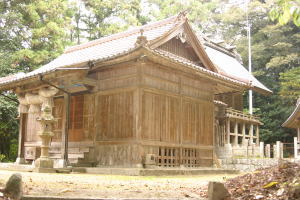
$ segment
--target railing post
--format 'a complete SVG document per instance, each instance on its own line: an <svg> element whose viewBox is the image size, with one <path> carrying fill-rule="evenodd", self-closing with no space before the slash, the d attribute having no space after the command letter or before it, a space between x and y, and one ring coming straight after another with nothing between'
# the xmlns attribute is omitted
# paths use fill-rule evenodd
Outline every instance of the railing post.
<svg viewBox="0 0 300 200"><path fill-rule="evenodd" d="M258 146L259 142L259 124L257 124L256 127L256 138L257 136L256 143Z"/></svg>
<svg viewBox="0 0 300 200"><path fill-rule="evenodd" d="M250 140L249 144L252 146L253 142L253 124L250 124L249 132Z"/></svg>
<svg viewBox="0 0 300 200"><path fill-rule="evenodd" d="M297 159L298 157L298 138L296 137L294 137L294 159Z"/></svg>
<svg viewBox="0 0 300 200"><path fill-rule="evenodd" d="M245 136L246 134L245 122L243 122L242 125L242 136L243 134L242 139L242 146L247 146L248 141L247 143L246 138Z"/></svg>
<svg viewBox="0 0 300 200"><path fill-rule="evenodd" d="M237 120L235 120L234 133L235 134L234 141L234 146L237 146L238 144L238 124Z"/></svg>
<svg viewBox="0 0 300 200"><path fill-rule="evenodd" d="M226 126L227 132L226 130L227 134L226 137L227 135L227 144L230 144L230 120L228 117L226 125L227 127Z"/></svg>

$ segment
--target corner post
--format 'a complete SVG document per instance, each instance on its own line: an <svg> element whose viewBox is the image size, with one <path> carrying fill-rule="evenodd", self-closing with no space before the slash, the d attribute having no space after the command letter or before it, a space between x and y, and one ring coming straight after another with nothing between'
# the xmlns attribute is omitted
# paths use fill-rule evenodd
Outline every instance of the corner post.
<svg viewBox="0 0 300 200"><path fill-rule="evenodd" d="M61 143L61 158L58 162L57 167L62 168L63 168L67 167L69 163L68 156L68 136L69 132L70 114L70 94L66 93L64 93L64 102L65 108L64 117L63 115L64 122L62 134Z"/></svg>
<svg viewBox="0 0 300 200"><path fill-rule="evenodd" d="M26 100L25 96L22 96L18 95L19 107L18 106L19 118L19 127L18 146L18 153L17 158L15 162L17 164L25 164L24 149L25 151L24 147L26 126L26 121L28 110L28 104Z"/></svg>

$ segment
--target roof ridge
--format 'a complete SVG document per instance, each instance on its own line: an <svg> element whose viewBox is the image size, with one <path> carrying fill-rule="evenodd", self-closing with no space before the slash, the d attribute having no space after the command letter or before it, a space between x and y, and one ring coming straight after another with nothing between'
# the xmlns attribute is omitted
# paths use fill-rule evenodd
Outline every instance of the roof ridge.
<svg viewBox="0 0 300 200"><path fill-rule="evenodd" d="M135 27L134 29L124 31L110 35L100 38L95 40L89 41L85 43L73 46L70 47L65 50L64 54L70 53L75 51L87 48L98 45L103 43L122 38L130 36L140 32L140 29L144 29L144 31L146 31L165 25L174 22L178 20L178 15L176 15L169 17L169 18L154 22L149 23L142 26Z"/></svg>

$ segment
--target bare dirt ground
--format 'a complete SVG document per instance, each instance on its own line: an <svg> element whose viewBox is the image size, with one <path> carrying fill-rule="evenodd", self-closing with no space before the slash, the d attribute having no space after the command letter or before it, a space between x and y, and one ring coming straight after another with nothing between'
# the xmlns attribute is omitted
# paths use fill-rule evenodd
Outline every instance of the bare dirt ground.
<svg viewBox="0 0 300 200"><path fill-rule="evenodd" d="M54 174L25 172L20 172L23 178L25 195L44 196L76 197L111 198L128 198L143 199L147 198L158 199L162 199L166 198L171 199L205 199L206 195L208 181L222 181L227 178L232 178L238 175L226 175L184 176L162 176L158 177L150 176L126 176L108 175L86 174ZM16 173L11 171L0 170L0 187L3 187L11 174Z"/></svg>

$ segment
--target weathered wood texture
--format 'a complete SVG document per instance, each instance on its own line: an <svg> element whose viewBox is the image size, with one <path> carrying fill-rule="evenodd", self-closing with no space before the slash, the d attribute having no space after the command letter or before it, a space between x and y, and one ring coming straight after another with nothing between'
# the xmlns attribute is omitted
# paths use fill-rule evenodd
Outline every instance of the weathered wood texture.
<svg viewBox="0 0 300 200"><path fill-rule="evenodd" d="M117 167L138 167L138 165L142 163L141 157L139 155L142 150L140 146L136 144L129 143L121 144L100 143L96 143L95 152L97 162L99 167L105 166L104 167L110 166Z"/></svg>
<svg viewBox="0 0 300 200"><path fill-rule="evenodd" d="M98 96L98 107L97 109L99 117L98 125L99 127L99 132L97 135L97 140L108 140L112 139L133 138L133 129L134 125L133 120L133 91L130 92L122 92L113 94L101 95Z"/></svg>
<svg viewBox="0 0 300 200"><path fill-rule="evenodd" d="M97 72L99 81L97 97L97 105L96 127L98 127L96 135L96 155L100 165L118 166L122 163L128 165L130 164L130 160L140 161L147 154L153 154L157 155L157 165L168 167L183 165L189 167L208 166L212 166L213 144L213 113L214 107L212 103L213 97L213 85L205 80L190 74L185 74L152 62L140 61L105 68ZM137 145L142 144L139 152L133 154L132 149L129 145ZM141 124L141 130L139 130L139 121Z"/></svg>
<svg viewBox="0 0 300 200"><path fill-rule="evenodd" d="M172 167L177 167L181 165L188 167L211 166L213 159L213 131L214 111L213 98L214 84L196 75L183 72L142 59L134 61L102 67L96 71L94 77L97 81L97 86L93 89L92 93L72 95L70 107L70 118L69 141L80 144L85 141L94 142L95 155L94 160L101 166L136 166L141 163L146 154L153 154L157 156L156 162L157 166ZM54 99L54 116L59 120L54 129L55 136L52 141L57 142L61 141L64 120L62 115L65 111L63 98L59 97Z"/></svg>
<svg viewBox="0 0 300 200"><path fill-rule="evenodd" d="M165 43L159 47L158 48L168 52L170 52L174 54L182 57L195 62L200 62L199 59L199 58L193 50L191 46L187 42L183 43L181 42L179 38L174 38L169 41Z"/></svg>
<svg viewBox="0 0 300 200"><path fill-rule="evenodd" d="M216 95L215 99L223 102L227 104L229 106L227 107L232 107L233 109L241 111L243 110L243 94L239 92L235 93L228 93L224 94Z"/></svg>
<svg viewBox="0 0 300 200"><path fill-rule="evenodd" d="M85 141L92 141L94 138L95 128L94 124L95 106L95 98L94 94L80 94L72 97L71 96L70 115L69 137L69 141L78 141L76 142ZM53 141L61 141L63 124L64 120L63 117L63 113L65 110L64 102L63 98L55 98L54 101L54 107L53 111L54 117L58 120L54 127L54 134Z"/></svg>

